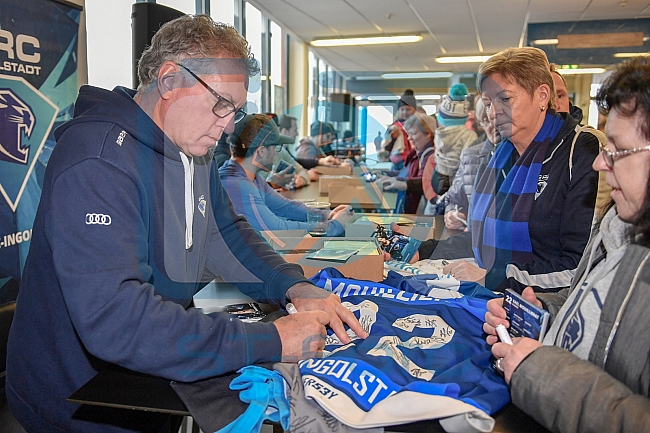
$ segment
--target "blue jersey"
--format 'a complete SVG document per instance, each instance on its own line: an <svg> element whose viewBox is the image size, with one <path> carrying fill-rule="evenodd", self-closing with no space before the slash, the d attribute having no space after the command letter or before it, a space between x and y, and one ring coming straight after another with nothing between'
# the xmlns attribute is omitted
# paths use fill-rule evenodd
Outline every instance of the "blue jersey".
<svg viewBox="0 0 650 433"><path fill-rule="evenodd" d="M343 304L355 314L370 336L362 341L349 329L353 342L344 346L333 333L327 337L325 359L313 359L299 362L306 394L342 421L354 427L366 427L399 423L427 418L437 418L467 412L493 414L509 401L509 391L503 379L495 374L491 366L491 352L482 330L483 319L486 311L486 300L465 296L457 292L445 298L404 291L384 284L330 277L327 271L313 277L317 285L330 290L341 297ZM370 415L378 405L383 406L381 413L396 405L409 412L422 412L418 415L411 414L409 419L386 419L398 414L381 414L378 419Z"/></svg>

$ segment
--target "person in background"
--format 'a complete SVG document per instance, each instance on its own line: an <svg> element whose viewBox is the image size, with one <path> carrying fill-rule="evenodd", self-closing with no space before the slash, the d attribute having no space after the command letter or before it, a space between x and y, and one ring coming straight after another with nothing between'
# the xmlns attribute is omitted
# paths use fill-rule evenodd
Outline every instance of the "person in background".
<svg viewBox="0 0 650 433"><path fill-rule="evenodd" d="M245 216L253 228L260 230L311 230L311 225L307 220L308 210L304 203L286 198L271 188L259 173L262 170L269 170L281 146L280 141L281 136L274 121L264 114L247 115L247 116L237 124L234 133L230 134L229 141L233 157L219 169L220 178L237 213ZM327 236L343 236L345 223L351 216L350 207L341 205L330 213Z"/></svg>
<svg viewBox="0 0 650 433"><path fill-rule="evenodd" d="M446 258L446 244L460 242L459 237L469 237L472 245L465 248L465 257L474 257L478 266L461 259L443 268L460 280L482 282L488 289L500 291L511 288L520 292L527 286L537 287L541 290L556 291L568 287L589 237L594 219L601 216L607 197L605 190L599 188L599 176L590 165L597 155L599 146L597 137L588 131L576 133L577 122L571 116L556 113L553 108L555 92L547 58L543 51L532 47L507 49L493 56L480 66L477 83L490 118L503 139L475 184L469 220L469 231L439 242L423 242L419 252L420 257Z"/></svg>
<svg viewBox="0 0 650 433"><path fill-rule="evenodd" d="M551 326L542 343L528 338L514 338L512 346L499 342L495 330L496 325L510 326L500 299L489 300L483 328L488 335L487 340L510 387L512 402L549 430L566 433L601 432L633 433L650 431L650 358L650 335L645 331L650 325L650 174L650 64L649 58L639 57L619 65L602 85L596 96L599 111L609 115L606 131L608 141L593 163L593 168L606 174L607 182L614 188L611 197L616 205L604 217L585 250L570 287L557 293L534 293L530 287L523 292L525 299L551 312Z"/></svg>
<svg viewBox="0 0 650 433"><path fill-rule="evenodd" d="M569 113L578 123L582 123L583 117L583 113L581 109L570 102L568 92L566 80L563 75L559 73L558 67L555 63L550 63L550 69L552 73L553 81L555 86L556 104L557 105L556 110L559 113Z"/></svg>
<svg viewBox="0 0 650 433"><path fill-rule="evenodd" d="M297 361L323 348L327 323L348 343L344 321L363 337L367 334L337 296L309 284L298 265L286 263L232 207L218 179L211 153L223 132L231 133L243 115L249 77L260 71L248 44L231 25L216 23L207 15L186 15L162 25L141 57L137 68L141 85L136 91L117 86L113 91L83 85L74 106L74 118L56 130L57 141L46 170L44 184L7 347L6 397L11 411L28 432L107 432L142 431L142 418L122 413L96 418L97 412L66 400L100 371L113 365L176 381L190 382L234 371L255 362ZM192 307L192 296L217 275L257 300L283 306L290 299L299 312L270 323L245 323L225 313L206 314ZM160 425L177 432L181 420L161 413Z"/></svg>
<svg viewBox="0 0 650 433"><path fill-rule="evenodd" d="M378 131L378 133L376 137L374 139L374 143L376 151L378 154L381 150L382 146L382 135L381 131Z"/></svg>
<svg viewBox="0 0 650 433"><path fill-rule="evenodd" d="M385 138L382 144L382 148L389 153L389 159L392 163L392 171L400 171L404 166L405 157L411 152L412 147L408 139L408 135L403 125L406 120L413 115L417 107L417 102L412 89L406 89L398 101L397 106L397 113L396 120L388 127Z"/></svg>
<svg viewBox="0 0 650 433"><path fill-rule="evenodd" d="M457 230L463 230L467 229L467 224L471 201L477 176L479 172L479 166L490 158L501 141L501 137L493 122L489 117L482 99L478 99L475 106L478 122L487 135L486 141L471 146L462 152L459 166L450 189L446 194L444 220L446 228Z"/></svg>
<svg viewBox="0 0 650 433"><path fill-rule="evenodd" d="M461 152L477 139L477 133L464 127L468 116L469 103L466 99L468 94L468 89L464 84L460 83L452 86L449 91L449 95L444 96L438 108L437 119L441 126L436 131L434 142L436 167L431 180L434 189L440 195L444 194L449 188L452 180L458 168Z"/></svg>
<svg viewBox="0 0 650 433"><path fill-rule="evenodd" d="M318 158L296 158L291 152L288 146L285 149L289 155L297 161L301 166L307 170L310 182L318 180L318 172L313 168L320 165L327 166L333 166L338 165L338 161L334 157ZM293 138L293 144L298 134L297 119L294 117L282 114L278 120L278 127L280 134Z"/></svg>
<svg viewBox="0 0 650 433"><path fill-rule="evenodd" d="M280 187L289 190L300 188L309 184L311 180L311 176L308 170L303 167L290 153L287 146L293 144L297 135L297 127L292 129L291 121L288 128L281 129L288 134L280 133L279 141L283 146L280 152L277 153L273 163L271 171L263 169L258 173L267 180L271 186L275 188ZM268 114L278 126L280 132L279 124L280 120L276 114ZM277 170L281 160L288 166L279 172ZM317 180L317 172L315 177Z"/></svg>
<svg viewBox="0 0 650 433"><path fill-rule="evenodd" d="M315 158L313 157L324 158L327 156L323 150L324 147L330 145L334 139L336 133L329 123L320 121L314 121L310 128L310 138L301 140L296 152L297 158Z"/></svg>
<svg viewBox="0 0 650 433"><path fill-rule="evenodd" d="M465 125L466 128L475 132L478 136L477 141L471 144L474 144L485 141L485 137L482 130L478 124L476 109L476 103L480 96L476 94L466 96L469 103L468 116ZM483 137L480 136L483 135Z"/></svg>
<svg viewBox="0 0 650 433"><path fill-rule="evenodd" d="M423 195L422 180L425 165L427 164L427 160L433 157L433 140L436 123L432 117L416 113L406 120L404 127L409 135L409 139L414 149L406 156L405 166L399 173L393 172L391 176L385 176L381 177L376 181L382 184L384 190L405 192L404 209L405 213L413 214L417 213L420 202Z"/></svg>

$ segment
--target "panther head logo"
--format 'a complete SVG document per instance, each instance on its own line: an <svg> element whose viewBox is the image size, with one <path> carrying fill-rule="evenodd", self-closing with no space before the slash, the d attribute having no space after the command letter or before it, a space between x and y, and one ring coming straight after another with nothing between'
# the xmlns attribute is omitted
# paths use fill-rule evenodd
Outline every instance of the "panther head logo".
<svg viewBox="0 0 650 433"><path fill-rule="evenodd" d="M31 136L35 123L35 118L33 112L29 106L10 90L6 89L0 89L0 160L26 165L29 157L29 146L22 146L22 140L23 134L28 137Z"/></svg>

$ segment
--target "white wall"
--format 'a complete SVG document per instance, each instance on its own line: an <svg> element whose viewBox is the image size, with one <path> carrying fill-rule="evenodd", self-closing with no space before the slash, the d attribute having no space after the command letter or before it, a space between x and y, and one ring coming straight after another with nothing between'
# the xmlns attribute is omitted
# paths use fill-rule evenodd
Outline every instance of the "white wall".
<svg viewBox="0 0 650 433"><path fill-rule="evenodd" d="M88 84L109 89L119 85L132 87L131 67L132 63L131 28L131 9L136 0L85 0L88 71ZM177 9L187 13L195 13L195 0L158 0L157 3Z"/></svg>

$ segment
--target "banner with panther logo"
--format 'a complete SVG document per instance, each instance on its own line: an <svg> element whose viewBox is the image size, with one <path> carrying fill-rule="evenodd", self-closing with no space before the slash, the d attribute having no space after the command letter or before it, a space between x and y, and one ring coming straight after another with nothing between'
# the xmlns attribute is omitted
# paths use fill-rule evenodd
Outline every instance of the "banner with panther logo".
<svg viewBox="0 0 650 433"><path fill-rule="evenodd" d="M14 299L29 247L33 223L40 196L44 171L55 142L53 133L57 126L71 118L78 88L77 69L77 54L78 34L81 8L65 1L43 0L3 0L2 11L0 15L0 305Z"/></svg>

